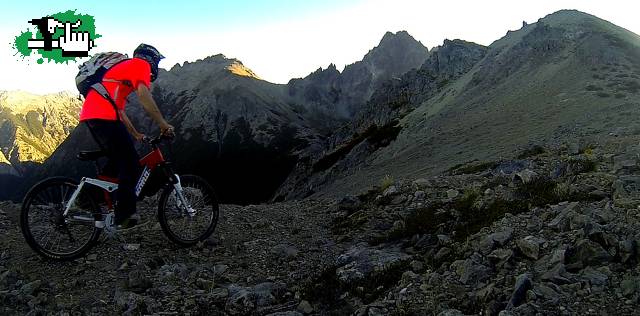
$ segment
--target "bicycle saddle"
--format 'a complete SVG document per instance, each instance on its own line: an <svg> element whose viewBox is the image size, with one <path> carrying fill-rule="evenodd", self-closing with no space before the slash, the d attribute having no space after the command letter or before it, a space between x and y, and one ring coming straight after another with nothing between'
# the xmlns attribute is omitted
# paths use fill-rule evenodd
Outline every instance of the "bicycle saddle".
<svg viewBox="0 0 640 316"><path fill-rule="evenodd" d="M84 161L94 161L102 157L106 156L106 153L100 150L96 151L80 151L77 155L77 159Z"/></svg>

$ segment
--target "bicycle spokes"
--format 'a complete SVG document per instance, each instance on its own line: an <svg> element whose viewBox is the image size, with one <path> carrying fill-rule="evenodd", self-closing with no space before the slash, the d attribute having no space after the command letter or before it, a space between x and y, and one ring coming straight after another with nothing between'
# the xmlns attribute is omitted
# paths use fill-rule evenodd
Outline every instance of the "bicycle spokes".
<svg viewBox="0 0 640 316"><path fill-rule="evenodd" d="M217 222L217 202L209 186L199 178L185 177L180 183L175 185L166 200L164 207L162 207L166 221L166 226L171 235L183 243L187 243L199 240L204 235L209 232L211 227Z"/></svg>
<svg viewBox="0 0 640 316"><path fill-rule="evenodd" d="M41 250L54 256L68 254L82 247L93 234L95 220L93 214L94 210L89 199L85 194L78 194L76 202L72 204L66 217L64 213L69 201L76 190L76 186L69 183L56 183L41 188L32 192L26 207L28 211L25 218L29 233L35 243Z"/></svg>

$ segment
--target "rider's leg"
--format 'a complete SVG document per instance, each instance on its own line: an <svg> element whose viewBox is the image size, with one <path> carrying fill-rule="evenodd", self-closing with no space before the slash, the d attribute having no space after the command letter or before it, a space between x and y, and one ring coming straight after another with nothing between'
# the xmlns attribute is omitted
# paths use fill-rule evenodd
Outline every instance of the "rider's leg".
<svg viewBox="0 0 640 316"><path fill-rule="evenodd" d="M119 187L116 193L118 202L115 211L115 223L119 224L136 212L136 206L135 187L140 171L138 160L138 155L136 151L131 137L122 122L116 121L90 120L87 123L96 141L107 154L111 164L115 165L118 170Z"/></svg>
<svg viewBox="0 0 640 316"><path fill-rule="evenodd" d="M119 186L117 193L118 203L116 209L116 225L128 218L136 212L136 204L135 187L140 173L139 162L139 158L134 146L133 142L128 132L123 124L120 124L119 132L117 137L122 141L117 142L115 147L118 154L114 159L118 167Z"/></svg>

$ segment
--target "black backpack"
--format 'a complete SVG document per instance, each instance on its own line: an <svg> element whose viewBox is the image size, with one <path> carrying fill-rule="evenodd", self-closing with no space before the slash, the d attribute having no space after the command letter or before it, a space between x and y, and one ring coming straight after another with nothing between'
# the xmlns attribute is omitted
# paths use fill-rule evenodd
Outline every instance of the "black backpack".
<svg viewBox="0 0 640 316"><path fill-rule="evenodd" d="M129 59L127 55L116 52L105 52L94 55L90 59L79 66L79 71L75 78L78 91L86 98L92 88L113 105L117 119L120 120L119 112L115 103L102 83L105 73L115 65L121 62ZM110 80L108 81L119 82L114 80Z"/></svg>

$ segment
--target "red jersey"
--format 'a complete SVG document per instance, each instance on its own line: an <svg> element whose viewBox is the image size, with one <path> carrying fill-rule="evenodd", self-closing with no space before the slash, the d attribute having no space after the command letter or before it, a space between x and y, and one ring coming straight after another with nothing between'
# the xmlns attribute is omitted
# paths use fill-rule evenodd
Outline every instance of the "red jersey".
<svg viewBox="0 0 640 316"><path fill-rule="evenodd" d="M118 63L106 72L103 78L103 84L116 104L117 108L121 110L125 109L126 100L129 94L137 89L140 84L145 84L149 89L150 85L151 69L148 62L138 57ZM91 119L118 120L112 104L93 89L90 90L83 104L80 116L80 121ZM113 80L118 82L112 82L108 80Z"/></svg>

